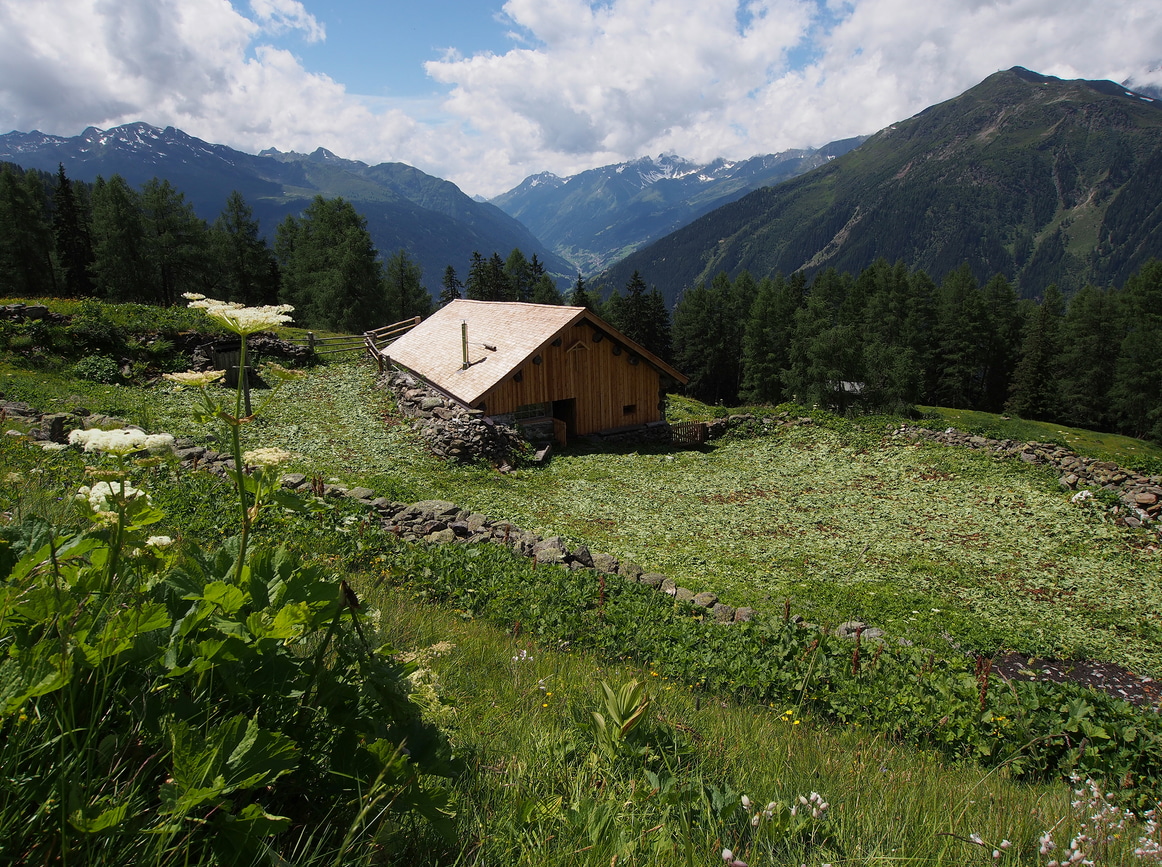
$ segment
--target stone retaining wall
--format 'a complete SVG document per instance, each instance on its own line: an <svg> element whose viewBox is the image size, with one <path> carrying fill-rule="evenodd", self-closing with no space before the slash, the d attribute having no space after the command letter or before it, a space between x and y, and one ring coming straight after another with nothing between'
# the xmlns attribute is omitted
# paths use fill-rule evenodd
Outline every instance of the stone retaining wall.
<svg viewBox="0 0 1162 867"><path fill-rule="evenodd" d="M1063 446L1032 441L997 440L973 435L951 428L940 431L905 425L894 431L893 435L917 441L922 440L983 450L1000 456L1014 458L1029 464L1046 465L1058 472L1061 487L1072 490L1096 488L1117 493L1125 508L1114 514L1129 527L1140 527L1157 521L1162 510L1162 476L1146 476L1113 464L1082 456Z"/></svg>

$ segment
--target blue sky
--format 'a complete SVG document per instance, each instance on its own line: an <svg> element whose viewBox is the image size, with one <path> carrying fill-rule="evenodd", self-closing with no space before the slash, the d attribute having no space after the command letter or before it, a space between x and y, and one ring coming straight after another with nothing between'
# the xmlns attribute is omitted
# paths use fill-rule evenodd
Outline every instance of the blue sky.
<svg viewBox="0 0 1162 867"><path fill-rule="evenodd" d="M498 195L538 171L564 175L664 151L707 162L718 157L738 159L870 133L962 92L994 72L1017 65L1064 78L1100 78L1162 86L1162 19L1157 0L476 0L0 0L0 128L74 135L89 125L104 128L135 121L177 126L190 134L253 153L267 147L310 152L321 145L343 157L374 163L397 160L453 181L469 194Z"/></svg>
<svg viewBox="0 0 1162 867"><path fill-rule="evenodd" d="M353 94L392 99L420 99L446 92L448 88L437 85L425 72L424 62L440 58L452 48L465 56L488 51L500 53L513 46L501 17L501 4L466 0L422 0L418 2L369 2L365 0L326 0L306 5L326 29L326 39L306 44L298 32L289 33L278 41L301 56L306 67L344 83Z"/></svg>

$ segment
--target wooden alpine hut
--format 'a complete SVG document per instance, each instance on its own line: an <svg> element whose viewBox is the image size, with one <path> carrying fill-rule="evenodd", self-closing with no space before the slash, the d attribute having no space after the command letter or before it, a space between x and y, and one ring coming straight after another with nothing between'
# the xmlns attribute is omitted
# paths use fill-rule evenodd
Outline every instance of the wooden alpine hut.
<svg viewBox="0 0 1162 867"><path fill-rule="evenodd" d="M656 355L624 335L587 308L526 303L453 300L381 351L385 361L411 372L442 393L497 420L526 425L550 423L558 442L568 437L625 430L662 421L665 393L688 379Z"/></svg>

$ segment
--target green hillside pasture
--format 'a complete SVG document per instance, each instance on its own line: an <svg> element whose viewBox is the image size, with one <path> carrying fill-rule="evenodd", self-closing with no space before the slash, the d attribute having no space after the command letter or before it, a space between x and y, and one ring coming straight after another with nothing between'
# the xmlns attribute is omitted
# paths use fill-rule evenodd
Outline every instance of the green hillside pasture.
<svg viewBox="0 0 1162 867"><path fill-rule="evenodd" d="M694 590L714 590L732 604L778 609L789 598L792 611L828 625L854 618L882 627L895 637L930 643L946 632L959 642L988 653L1007 647L1033 653L1089 654L1153 673L1162 672L1162 581L1157 550L1142 536L1112 525L1099 506L1074 503L1044 471L967 450L886 440L854 445L845 436L820 428L801 428L786 436L723 443L704 453L558 455L548 468L523 470L501 479L482 475L444 492L473 508L504 517L543 534L558 533L672 576Z"/></svg>
<svg viewBox="0 0 1162 867"><path fill-rule="evenodd" d="M857 617L898 637L943 650L945 634L968 648L990 653L1005 648L1037 654L1082 654L1162 675L1162 591L1156 537L1112 525L1097 500L1075 505L1048 471L964 449L892 440L842 422L843 433L818 425L766 438L720 442L704 451L561 452L546 466L501 475L490 468L448 466L426 455L407 424L394 419L367 363L326 365L285 387L263 420L246 431L248 443L285 447L300 457L294 467L350 484L366 484L385 496L402 501L441 497L545 535L558 534L668 575L694 590L714 590L727 602L780 613L787 598L793 612L827 625ZM189 394L166 386L145 390L119 387L96 394L150 429L192 435L204 433L188 420Z"/></svg>

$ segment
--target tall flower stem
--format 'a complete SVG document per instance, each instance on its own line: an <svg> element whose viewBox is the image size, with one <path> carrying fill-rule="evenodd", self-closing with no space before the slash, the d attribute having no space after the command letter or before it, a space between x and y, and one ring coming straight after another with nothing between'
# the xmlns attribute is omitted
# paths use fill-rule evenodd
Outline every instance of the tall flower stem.
<svg viewBox="0 0 1162 867"><path fill-rule="evenodd" d="M240 347L238 373L236 384L235 409L233 418L230 422L231 430L231 440L236 483L240 507L241 528L238 557L235 568L235 580L240 581L245 560L250 528L250 515L245 486L240 433L242 423L243 397L243 379L247 361L246 356L247 345L246 334L240 336Z"/></svg>

